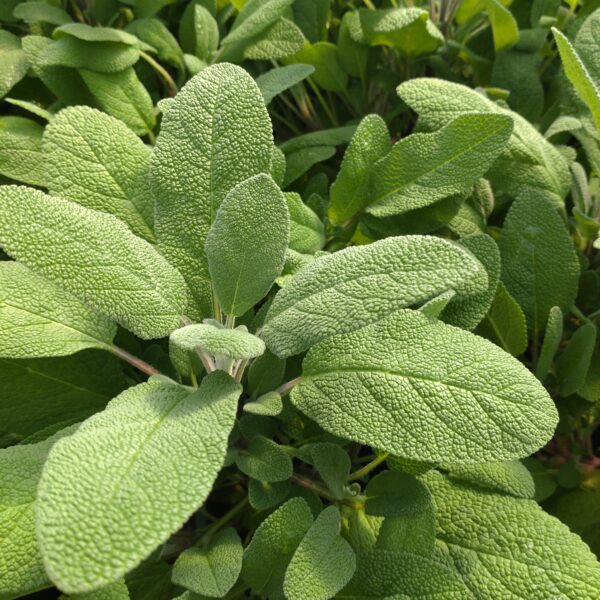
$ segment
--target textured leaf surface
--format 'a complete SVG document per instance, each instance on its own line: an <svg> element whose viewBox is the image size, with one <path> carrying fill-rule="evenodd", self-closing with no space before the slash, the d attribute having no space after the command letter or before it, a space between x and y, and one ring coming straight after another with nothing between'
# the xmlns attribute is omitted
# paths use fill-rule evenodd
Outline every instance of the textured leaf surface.
<svg viewBox="0 0 600 600"><path fill-rule="evenodd" d="M566 396L575 393L578 389L584 385L596 343L597 333L596 326L592 323L585 323L575 331L566 347L559 357L556 363L556 374L560 383L561 395Z"/></svg>
<svg viewBox="0 0 600 600"><path fill-rule="evenodd" d="M212 597L221 598L228 592L238 579L242 566L243 550L241 541L236 531L230 527L218 532L210 541L207 547L193 547L180 554L174 565L172 578L174 583L188 589L197 594Z"/></svg>
<svg viewBox="0 0 600 600"><path fill-rule="evenodd" d="M396 471L390 470L381 473L372 478L366 487L365 492L366 497L365 508L366 513L373 516L396 517L410 515L414 516L423 511L430 503L430 495L426 487L414 476Z"/></svg>
<svg viewBox="0 0 600 600"><path fill-rule="evenodd" d="M291 56L297 52L303 47L304 41L304 36L301 31L294 22L282 17L261 34L260 38L245 49L243 54L245 59L262 60L273 60L282 59Z"/></svg>
<svg viewBox="0 0 600 600"><path fill-rule="evenodd" d="M438 537L447 547L449 555L463 579L473 598L480 600L503 598L525 598L533 600L546 600L553 597L580 598L594 598L600 585L600 564L579 537L571 533L563 523L543 512L535 501L472 490L445 480L439 473L431 473L424 478L433 495L438 525Z"/></svg>
<svg viewBox="0 0 600 600"><path fill-rule="evenodd" d="M251 359L261 355L265 350L265 343L259 338L242 329L229 329L221 328L208 324L193 324L174 331L169 338L172 343L188 351L192 351L198 348L212 355L221 355L231 358Z"/></svg>
<svg viewBox="0 0 600 600"><path fill-rule="evenodd" d="M286 597L290 600L304 600L309 597L313 600L326 600L332 597L346 585L351 578L356 568L356 560L354 552L348 543L340 534L341 523L339 510L334 506L329 506L320 513L300 543L293 556L286 571L284 582L284 590Z"/></svg>
<svg viewBox="0 0 600 600"><path fill-rule="evenodd" d="M142 338L162 337L178 327L180 316L185 309L185 287L181 276L149 243L133 235L124 223L111 215L98 212L60 198L48 196L40 191L18 186L3 186L0 190L0 243L6 252L49 279L68 290L91 306L107 314Z"/></svg>
<svg viewBox="0 0 600 600"><path fill-rule="evenodd" d="M150 151L136 135L120 121L92 108L80 106L65 109L59 113L47 127L44 136L44 152L47 163L47 186L51 193L93 209L112 214L126 223L134 233L149 240L153 240L153 215L154 209L152 198L140 192L140 180L145 174L150 158Z"/></svg>
<svg viewBox="0 0 600 600"><path fill-rule="evenodd" d="M44 569L35 536L34 511L37 484L49 450L58 439L75 431L76 426L64 430L40 443L14 446L0 451L0 597L9 599L24 596L39 590L51 586Z"/></svg>
<svg viewBox="0 0 600 600"><path fill-rule="evenodd" d="M313 523L313 517L308 504L304 499L297 497L289 500L265 519L256 530L244 554L242 572L242 577L252 588L256 593L260 593L271 598L283 598L283 583L286 570L296 549Z"/></svg>
<svg viewBox="0 0 600 600"><path fill-rule="evenodd" d="M398 94L407 104L419 114L419 122L428 130L439 129L461 114L476 112L481 113L497 113L510 116L514 122L513 132L504 150L489 170L487 177L492 183L496 193L501 193L513 198L526 188L535 188L541 190L554 200L560 203L570 188L570 178L566 160L532 125L518 114L503 108L468 87L450 82L432 78L418 78L403 83L397 89Z"/></svg>
<svg viewBox="0 0 600 600"><path fill-rule="evenodd" d="M358 126L345 153L338 175L330 190L330 201L328 207L328 215L333 224L341 224L351 218L363 208L369 200L369 177L374 163L387 154L391 146L390 137L387 126L384 120L375 114L365 116Z"/></svg>
<svg viewBox="0 0 600 600"><path fill-rule="evenodd" d="M272 69L256 78L256 83L260 90L267 105L278 95L289 88L303 80L314 72L314 67L310 65L300 64L294 64Z"/></svg>
<svg viewBox="0 0 600 600"><path fill-rule="evenodd" d="M182 272L194 299L192 317L207 316L212 311L210 280L207 261L204 251L204 241L219 206L229 191L239 183L256 174L269 172L273 145L270 120L261 94L251 77L241 68L228 64L218 64L204 70L189 81L170 105L164 116L151 163L151 171L156 203L155 225L159 246L166 257Z"/></svg>
<svg viewBox="0 0 600 600"><path fill-rule="evenodd" d="M285 481L291 477L293 468L291 459L284 449L275 442L261 435L256 435L251 440L247 450L240 452L237 458L237 466L242 472L251 477L262 481L273 482Z"/></svg>
<svg viewBox="0 0 600 600"><path fill-rule="evenodd" d="M218 210L213 224L206 237L205 248L212 285L218 300L225 314L239 316L246 312L266 295L283 268L289 239L290 217L285 197L269 175L259 174L240 183L228 193Z"/></svg>
<svg viewBox="0 0 600 600"><path fill-rule="evenodd" d="M289 247L297 252L304 254L313 254L322 249L325 244L325 229L321 220L315 212L303 202L299 194L292 192L286 192L285 196L290 216L290 236Z"/></svg>
<svg viewBox="0 0 600 600"><path fill-rule="evenodd" d="M479 262L469 253L457 245L435 237L407 236L387 239L365 246L348 248L329 256L321 257L303 269L277 295L267 315L263 336L269 348L281 357L299 353L322 339L335 334L356 329L382 318L395 310L424 302L449 289L453 289L462 296L481 291L487 286L487 275Z"/></svg>
<svg viewBox="0 0 600 600"><path fill-rule="evenodd" d="M567 312L574 301L577 291L580 269L572 240L561 217L553 206L544 198L535 193L531 193L518 198L512 205L506 217L499 244L502 261L502 278L503 282L522 308L527 318L529 327L538 332L544 327L550 310L554 305Z"/></svg>
<svg viewBox="0 0 600 600"><path fill-rule="evenodd" d="M22 2L15 7L13 14L16 18L23 20L30 23L38 23L43 22L58 25L63 25L71 22L72 20L69 14L60 7L47 4L46 2L29 1L27 2Z"/></svg>
<svg viewBox="0 0 600 600"><path fill-rule="evenodd" d="M563 314L560 308L556 306L550 309L546 326L543 343L537 365L535 371L536 376L543 382L548 373L555 355L562 339L563 329Z"/></svg>
<svg viewBox="0 0 600 600"><path fill-rule="evenodd" d="M318 443L310 446L310 454L315 468L325 483L336 499L341 500L344 498L344 486L350 473L351 466L351 462L347 452L343 448L336 444L330 443Z"/></svg>
<svg viewBox="0 0 600 600"><path fill-rule="evenodd" d="M50 577L60 588L69 593L91 591L113 581L133 568L180 527L203 502L208 494L224 460L228 437L233 426L241 386L222 371L206 376L197 392L159 381L151 381L129 389L113 400L105 410L82 424L76 434L54 447L47 461L38 491L37 532L45 566Z"/></svg>
<svg viewBox="0 0 600 600"><path fill-rule="evenodd" d="M304 361L302 380L291 392L291 399L298 408L331 433L413 460L468 463L515 458L527 455L541 446L551 437L557 422L557 413L549 396L532 374L516 360L486 340L454 327L430 320L417 311L402 310L384 320L351 333L338 335L323 341L310 351Z"/></svg>
<svg viewBox="0 0 600 600"><path fill-rule="evenodd" d="M86 348L98 348L109 349L116 331L116 324L109 319L93 310L73 296L18 262L4 261L0 263L0 357L17 358L28 358L69 355Z"/></svg>
<svg viewBox="0 0 600 600"><path fill-rule="evenodd" d="M371 200L366 211L378 217L390 216L418 209L463 191L484 175L504 148L512 132L512 120L507 115L479 114L466 114L458 117L437 132L413 134L396 143L392 149L374 168L370 186Z"/></svg>
<svg viewBox="0 0 600 600"><path fill-rule="evenodd" d="M46 184L42 152L41 153L43 128L39 123L22 117L2 116L0 120L0 174L24 183L41 186Z"/></svg>
<svg viewBox="0 0 600 600"><path fill-rule="evenodd" d="M94 350L80 352L69 357L14 360L0 358L0 386L4 398L0 405L0 441L15 443L37 432L61 423L69 424L83 420L104 408L108 402L126 386L120 363L114 356L104 352Z"/></svg>

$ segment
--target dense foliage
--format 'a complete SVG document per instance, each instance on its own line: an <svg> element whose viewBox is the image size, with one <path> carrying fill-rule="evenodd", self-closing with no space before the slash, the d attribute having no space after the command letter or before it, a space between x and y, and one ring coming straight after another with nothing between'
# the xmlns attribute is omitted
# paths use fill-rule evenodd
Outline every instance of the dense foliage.
<svg viewBox="0 0 600 600"><path fill-rule="evenodd" d="M294 600L567 598L593 600L600 595L600 427L600 252L600 2L596 0L353 0L2 0L0 9L0 598L41 597L120 599L270 598Z"/></svg>

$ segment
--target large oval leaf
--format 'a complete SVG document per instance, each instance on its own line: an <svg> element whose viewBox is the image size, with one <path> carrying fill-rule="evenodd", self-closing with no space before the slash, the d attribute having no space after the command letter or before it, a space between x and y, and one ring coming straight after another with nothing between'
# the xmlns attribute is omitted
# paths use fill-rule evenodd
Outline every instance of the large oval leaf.
<svg viewBox="0 0 600 600"><path fill-rule="evenodd" d="M291 399L299 409L333 434L381 449L401 457L423 461L457 463L472 463L523 457L538 449L551 437L557 422L557 412L551 399L536 378L519 362L490 342L463 330L438 322L433 322L418 311L403 310L382 321L351 333L338 335L323 341L309 352L303 364L303 376L298 386L292 390Z"/></svg>
<svg viewBox="0 0 600 600"><path fill-rule="evenodd" d="M84 422L75 434L54 447L47 461L38 491L37 529L39 542L48 575L61 590L70 593L92 591L114 581L132 569L181 526L205 500L225 458L228 437L233 427L241 386L221 370L207 376L197 391L159 381L151 381L129 389L113 400L105 410Z"/></svg>
<svg viewBox="0 0 600 600"><path fill-rule="evenodd" d="M277 295L268 313L263 334L269 348L279 356L284 357L299 353L325 338L335 334L354 330L387 316L390 312L426 301L449 289L453 289L461 296L467 296L486 290L488 281L484 268L470 253L456 244L439 238L424 236L406 236L382 240L366 246L348 248L332 255L320 258L299 272Z"/></svg>

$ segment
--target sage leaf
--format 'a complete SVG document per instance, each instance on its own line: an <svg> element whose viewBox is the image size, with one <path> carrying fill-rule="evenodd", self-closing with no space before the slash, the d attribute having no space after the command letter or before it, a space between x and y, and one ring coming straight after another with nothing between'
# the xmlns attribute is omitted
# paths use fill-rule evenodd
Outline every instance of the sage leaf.
<svg viewBox="0 0 600 600"><path fill-rule="evenodd" d="M154 207L151 198L140 192L140 179L144 177L150 160L150 151L133 132L120 121L92 108L80 106L68 108L58 113L46 129L43 142L45 158L47 162L47 185L51 193L90 208L112 214L124 221L137 236L153 241L153 219Z"/></svg>
<svg viewBox="0 0 600 600"><path fill-rule="evenodd" d="M260 174L240 183L227 194L218 210L213 223L206 237L205 248L211 280L219 303L226 315L241 316L266 295L277 277L281 274L285 260L285 253L289 242L290 218L284 195L268 175Z"/></svg>
<svg viewBox="0 0 600 600"><path fill-rule="evenodd" d="M42 136L44 129L40 124L32 120L21 117L9 116L1 116L0 121L0 175L7 177L26 184L42 186L46 184L42 151Z"/></svg>
<svg viewBox="0 0 600 600"><path fill-rule="evenodd" d="M271 598L283 597L283 583L286 570L298 546L313 523L313 517L308 504L303 498L297 497L289 500L272 513L259 525L244 553L242 571L242 577L255 593L264 595Z"/></svg>
<svg viewBox="0 0 600 600"><path fill-rule="evenodd" d="M402 310L384 320L356 331L328 338L310 350L304 361L302 380L291 392L292 403L329 432L409 459L436 462L468 463L516 458L527 455L543 445L552 435L557 422L556 409L548 394L531 373L515 359L486 340L452 326L430 320L417 311ZM347 348L360 348L360 352L348 353Z"/></svg>
<svg viewBox="0 0 600 600"><path fill-rule="evenodd" d="M548 595L578 598L594 597L600 584L600 567L596 558L585 544L562 523L544 512L536 502L488 492L477 491L446 480L438 473L433 472L424 478L433 496L438 524L438 538L444 545L449 556L473 597L484 600L510 595L536 600L546 600ZM520 544L513 543L518 537ZM463 568L468 563L469 569Z"/></svg>
<svg viewBox="0 0 600 600"><path fill-rule="evenodd" d="M351 578L356 567L356 560L354 552L348 543L340 534L341 523L339 510L334 506L329 506L320 513L298 546L287 568L283 585L286 598L290 600L304 600L308 598L315 600L326 600L332 597L346 585Z"/></svg>
<svg viewBox="0 0 600 600"><path fill-rule="evenodd" d="M363 118L356 130L345 153L338 175L330 190L330 199L328 207L328 216L332 223L340 225L347 221L363 209L369 200L368 182L374 164L389 152L391 145L390 136L385 121L377 115L373 114Z"/></svg>
<svg viewBox="0 0 600 600"><path fill-rule="evenodd" d="M263 74L258 76L255 81L263 96L266 105L268 105L275 97L291 87L302 81L314 72L314 66L298 63L276 68L270 70Z"/></svg>
<svg viewBox="0 0 600 600"><path fill-rule="evenodd" d="M133 235L126 225L114 216L89 209L57 197L51 197L39 191L19 186L1 186L0 191L0 243L5 251L40 274L68 290L88 304L109 316L144 339L163 337L178 327L180 318L185 308L185 285L179 273L147 242Z"/></svg>
<svg viewBox="0 0 600 600"><path fill-rule="evenodd" d="M265 510L276 506L282 503L288 496L291 489L291 485L289 481L277 482L265 482L250 478L248 486L248 499L251 506L257 510Z"/></svg>
<svg viewBox="0 0 600 600"><path fill-rule="evenodd" d="M111 320L91 309L71 294L17 262L6 261L0 263L0 357L13 358L30 358L68 355L87 348L111 349L117 325Z"/></svg>
<svg viewBox="0 0 600 600"><path fill-rule="evenodd" d="M597 333L596 327L592 322L584 324L576 330L569 341L567 346L560 355L556 363L556 372L560 385L561 395L566 396L575 393L578 389L584 385L589 368L596 343Z"/></svg>
<svg viewBox="0 0 600 600"><path fill-rule="evenodd" d="M298 63L308 64L313 66L315 70L311 77L317 85L324 89L324 90L342 92L347 89L348 77L341 65L340 58L340 52L337 46L331 43L323 41L319 41L313 44L309 42L305 42L303 47L289 60Z"/></svg>
<svg viewBox="0 0 600 600"><path fill-rule="evenodd" d="M525 313L529 327L533 330L536 337L546 323L551 307L557 306L566 312L574 302L577 292L580 269L573 242L557 210L544 198L535 193L520 196L512 205L506 217L499 244L502 262L502 280L508 290L515 298Z"/></svg>
<svg viewBox="0 0 600 600"><path fill-rule="evenodd" d="M343 448L336 444L330 443L318 443L310 446L310 453L314 466L325 483L333 495L335 499L340 500L344 498L345 492L344 487L350 473L351 463L348 454Z"/></svg>
<svg viewBox="0 0 600 600"><path fill-rule="evenodd" d="M188 285L193 301L189 317L198 318L211 315L212 309L210 277L204 247L205 238L223 199L237 184L257 174L269 172L273 146L270 120L260 92L251 77L241 68L228 64L217 64L203 70L184 86L170 105L164 116L151 161L151 175L156 204L155 225L159 246L166 258L181 271Z"/></svg>
<svg viewBox="0 0 600 600"><path fill-rule="evenodd" d="M286 58L291 56L303 48L305 39L303 33L295 23L285 18L281 17L260 36L261 37L245 48L243 55L244 59L261 60L277 60Z"/></svg>
<svg viewBox="0 0 600 600"><path fill-rule="evenodd" d="M365 504L366 513L373 516L394 517L419 514L430 502L430 495L426 487L414 476L391 470L382 472L370 480L365 490L366 499Z"/></svg>
<svg viewBox="0 0 600 600"><path fill-rule="evenodd" d="M541 352L536 366L535 373L540 381L544 381L550 369L552 362L562 340L563 328L563 313L559 307L555 306L549 310Z"/></svg>
<svg viewBox="0 0 600 600"><path fill-rule="evenodd" d="M281 413L283 409L281 395L276 392L268 392L255 400L244 404L244 411L247 412L258 415L269 416L275 416Z"/></svg>
<svg viewBox="0 0 600 600"><path fill-rule="evenodd" d="M206 498L224 460L228 437L233 427L241 386L223 372L214 372L205 377L197 391L158 381L150 381L129 389L113 400L104 411L86 420L75 434L54 447L48 458L38 490L37 535L47 572L54 583L68 593L92 591L122 576L138 564L173 533L177 531Z"/></svg>
<svg viewBox="0 0 600 600"><path fill-rule="evenodd" d="M49 450L59 439L74 433L78 426L72 426L39 443L14 446L10 448L0 449L0 533L0 554L3 566L0 572L0 598L14 598L28 595L51 586L38 549L34 524L35 520L36 488Z"/></svg>
<svg viewBox="0 0 600 600"><path fill-rule="evenodd" d="M276 296L268 312L262 335L271 351L282 357L298 354L323 339L337 333L354 330L380 319L398 309L424 302L452 288L463 297L483 290L487 285L487 276L482 266L473 256L458 245L439 238L420 236L405 236L382 240L366 246L348 248L328 256L320 257L297 273Z"/></svg>
<svg viewBox="0 0 600 600"><path fill-rule="evenodd" d="M255 479L268 482L277 482L284 481L290 478L292 474L292 460L285 450L275 442L261 435L256 435L251 439L247 450L241 451L238 455L236 461L238 468L247 475Z"/></svg>
<svg viewBox="0 0 600 600"><path fill-rule="evenodd" d="M323 248L325 244L325 229L321 220L315 212L303 202L299 194L292 192L284 193L290 216L290 235L289 248L297 252L304 254L314 254Z"/></svg>
<svg viewBox="0 0 600 600"><path fill-rule="evenodd" d="M64 10L58 6L53 6L41 1L29 1L19 3L15 8L13 12L14 17L30 23L49 23L55 25L63 25L72 22L70 15Z"/></svg>
<svg viewBox="0 0 600 600"><path fill-rule="evenodd" d="M197 594L217 598L223 597L231 589L238 579L242 567L243 549L241 541L236 531L231 528L225 528L217 533L209 542L206 547L195 546L181 553L174 564L172 579L174 583L188 589Z"/></svg>
<svg viewBox="0 0 600 600"><path fill-rule="evenodd" d="M484 175L502 151L511 135L513 127L512 120L507 115L479 114L466 114L458 117L435 133L417 133L405 138L394 145L391 151L373 167L373 175L371 181L371 199L366 211L378 217L387 217L418 209L463 191Z"/></svg>

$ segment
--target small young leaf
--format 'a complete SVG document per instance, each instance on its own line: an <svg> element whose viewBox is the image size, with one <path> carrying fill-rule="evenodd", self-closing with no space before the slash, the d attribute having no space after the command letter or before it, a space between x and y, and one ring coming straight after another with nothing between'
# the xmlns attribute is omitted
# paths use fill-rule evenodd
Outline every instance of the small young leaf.
<svg viewBox="0 0 600 600"><path fill-rule="evenodd" d="M325 244L325 231L324 226L317 214L303 202L299 194L292 192L284 193L290 216L290 235L289 248L297 252L304 254L314 254L323 248Z"/></svg>
<svg viewBox="0 0 600 600"><path fill-rule="evenodd" d="M423 304L418 310L430 318L438 318L455 295L454 290L448 290L444 292Z"/></svg>
<svg viewBox="0 0 600 600"><path fill-rule="evenodd" d="M172 579L174 583L188 589L197 594L217 598L223 597L231 589L238 579L242 567L243 549L241 541L236 531L232 528L225 528L217 533L210 541L206 547L195 546L181 553L174 564Z"/></svg>
<svg viewBox="0 0 600 600"><path fill-rule="evenodd" d="M269 392L257 398L255 401L244 403L244 411L253 414L268 416L275 416L281 413L283 408L281 395L276 392Z"/></svg>
<svg viewBox="0 0 600 600"><path fill-rule="evenodd" d="M285 371L286 361L274 355L267 349L265 353L252 362L248 371L247 384L253 398L257 397L273 390L282 382Z"/></svg>
<svg viewBox="0 0 600 600"><path fill-rule="evenodd" d="M289 242L290 218L285 198L269 175L260 174L240 183L227 194L218 210L213 224L206 237L205 247L212 284L219 302L225 314L238 316L242 315L266 295L283 268L286 250Z"/></svg>
<svg viewBox="0 0 600 600"><path fill-rule="evenodd" d="M342 332L354 330L380 319L398 309L424 302L449 289L453 289L461 296L479 292L487 287L487 276L482 266L473 256L458 245L439 238L420 236L405 236L387 239L365 246L348 248L336 253L319 258L302 269L277 295L268 312L263 332L263 336L269 348L278 355L284 357L300 353L324 338Z"/></svg>
<svg viewBox="0 0 600 600"><path fill-rule="evenodd" d="M110 349L117 325L111 320L91 309L72 295L18 262L4 261L0 263L0 357L15 358L30 358L69 355L86 348Z"/></svg>
<svg viewBox="0 0 600 600"><path fill-rule="evenodd" d="M230 190L239 183L259 173L269 173L273 145L270 120L261 94L253 80L244 69L228 64L217 64L203 70L184 86L170 105L164 116L151 161L151 176L156 203L155 226L161 252L183 273L193 298L190 317L199 319L212 313L211 286L204 246L205 238L221 203Z"/></svg>
<svg viewBox="0 0 600 600"><path fill-rule="evenodd" d="M575 393L578 389L584 385L596 343L597 333L596 326L592 323L586 323L576 330L565 349L560 355L556 363L556 372L560 385L561 395L566 396Z"/></svg>
<svg viewBox="0 0 600 600"><path fill-rule="evenodd" d="M546 199L535 192L518 197L512 205L506 217L499 244L502 261L502 280L510 293L514 296L526 315L529 327L537 334L545 325L551 308L556 305L564 311L569 310L576 297L580 270L579 263L572 240L558 212Z"/></svg>
<svg viewBox="0 0 600 600"><path fill-rule="evenodd" d="M514 298L510 295L501 281L498 285L492 305L478 328L478 332L492 341L514 356L518 356L526 350L528 341L527 334L527 328L525 316L521 308Z"/></svg>
<svg viewBox="0 0 600 600"><path fill-rule="evenodd" d="M557 422L557 412L547 392L523 365L491 343L470 333L428 318L416 311L401 310L386 319L353 332L328 338L311 349L304 360L302 380L291 392L292 403L326 430L338 436L372 446L398 456L422 461L464 463L509 459L525 456L543 445L552 435ZM471 426L476 420L478 428Z"/></svg>
<svg viewBox="0 0 600 600"><path fill-rule="evenodd" d="M256 530L250 543L245 550L243 559L242 578L257 594L262 594L267 597L283 597L283 582L287 567L298 546L313 523L313 517L309 506L305 500L298 497L289 500L265 519Z"/></svg>
<svg viewBox="0 0 600 600"><path fill-rule="evenodd" d="M561 310L558 306L553 306L549 312L542 347L536 368L535 373L539 380L543 382L549 371L554 357L560 345L563 333L563 314Z"/></svg>
<svg viewBox="0 0 600 600"><path fill-rule="evenodd" d="M328 209L328 216L332 223L340 225L347 221L362 209L369 201L368 189L369 177L374 163L380 159L389 152L391 145L389 133L385 121L376 114L365 116L358 126L345 153L338 175L331 187Z"/></svg>
<svg viewBox="0 0 600 600"><path fill-rule="evenodd" d="M280 60L291 56L303 48L304 42L304 36L295 23L285 18L281 17L272 25L267 30L261 34L261 37L245 48L243 55L245 59L260 60Z"/></svg>
<svg viewBox="0 0 600 600"><path fill-rule="evenodd" d="M314 72L314 66L303 64L293 64L282 67L275 68L257 77L255 81L263 96L266 106L279 94L302 81Z"/></svg>
<svg viewBox="0 0 600 600"><path fill-rule="evenodd" d="M0 191L0 243L6 252L115 320L141 337L147 339L165 336L178 326L185 307L185 286L180 274L147 242L133 235L126 225L112 215L101 213L29 188L17 186L1 186Z"/></svg>
<svg viewBox="0 0 600 600"><path fill-rule="evenodd" d="M144 177L150 160L150 151L133 132L120 121L92 108L81 106L68 108L60 112L47 127L44 134L44 154L47 161L47 186L51 193L93 209L113 214L127 224L135 234L153 242L153 220L154 206L151 198L140 192L140 179Z"/></svg>
<svg viewBox="0 0 600 600"><path fill-rule="evenodd" d="M257 435L252 438L247 450L240 452L236 460L237 466L242 472L251 477L262 481L273 482L285 481L291 477L292 473L292 460L285 450L275 442L261 435Z"/></svg>
<svg viewBox="0 0 600 600"><path fill-rule="evenodd" d="M194 392L176 385L152 381L131 388L113 400L105 410L83 423L76 434L56 445L48 458L38 491L37 534L46 569L53 582L68 593L91 591L111 582L127 573L179 528L203 502L208 494L224 460L228 437L233 427L241 386L222 371L205 376L199 389ZM118 539L127 540L125 544L114 543Z"/></svg>
<svg viewBox="0 0 600 600"><path fill-rule="evenodd" d="M210 324L192 324L176 330L171 333L170 338L171 343L187 351L193 351L199 348L212 356L219 355L236 359L248 359L257 357L263 354L265 347L264 342L259 338L240 328L232 329L219 328Z"/></svg>
<svg viewBox="0 0 600 600"><path fill-rule="evenodd" d="M290 481L276 482L267 482L254 479L250 479L248 486L248 497L250 505L257 510L265 510L276 506L282 502L288 497L291 487Z"/></svg>
<svg viewBox="0 0 600 600"><path fill-rule="evenodd" d="M342 500L345 494L344 487L350 473L351 465L350 459L347 453L343 448L336 444L328 443L318 443L310 446L310 453L314 466L329 489L337 500Z"/></svg>
<svg viewBox="0 0 600 600"><path fill-rule="evenodd" d="M329 506L320 513L298 546L287 568L283 585L286 598L290 600L327 600L335 596L351 579L356 567L356 556L348 543L340 534L340 514L336 506Z"/></svg>
<svg viewBox="0 0 600 600"><path fill-rule="evenodd" d="M286 169L282 187L286 188L303 175L314 165L330 158L335 154L335 148L331 146L310 146L292 151L286 154Z"/></svg>
<svg viewBox="0 0 600 600"><path fill-rule="evenodd" d="M511 11L502 4L500 0L482 0L489 18L492 29L494 43L494 47L497 52L508 47L512 46L518 42L519 38L519 30L517 22Z"/></svg>
<svg viewBox="0 0 600 600"><path fill-rule="evenodd" d="M426 487L416 477L396 471L383 471L368 482L365 492L366 497L365 508L366 513L374 516L395 517L419 514L430 502L430 495Z"/></svg>
<svg viewBox="0 0 600 600"><path fill-rule="evenodd" d="M366 211L378 218L400 214L432 204L439 200L462 192L485 174L505 147L513 128L513 121L506 115L467 114L460 116L435 133L418 133L405 138L396 144L389 153L373 167L370 189L370 201Z"/></svg>

